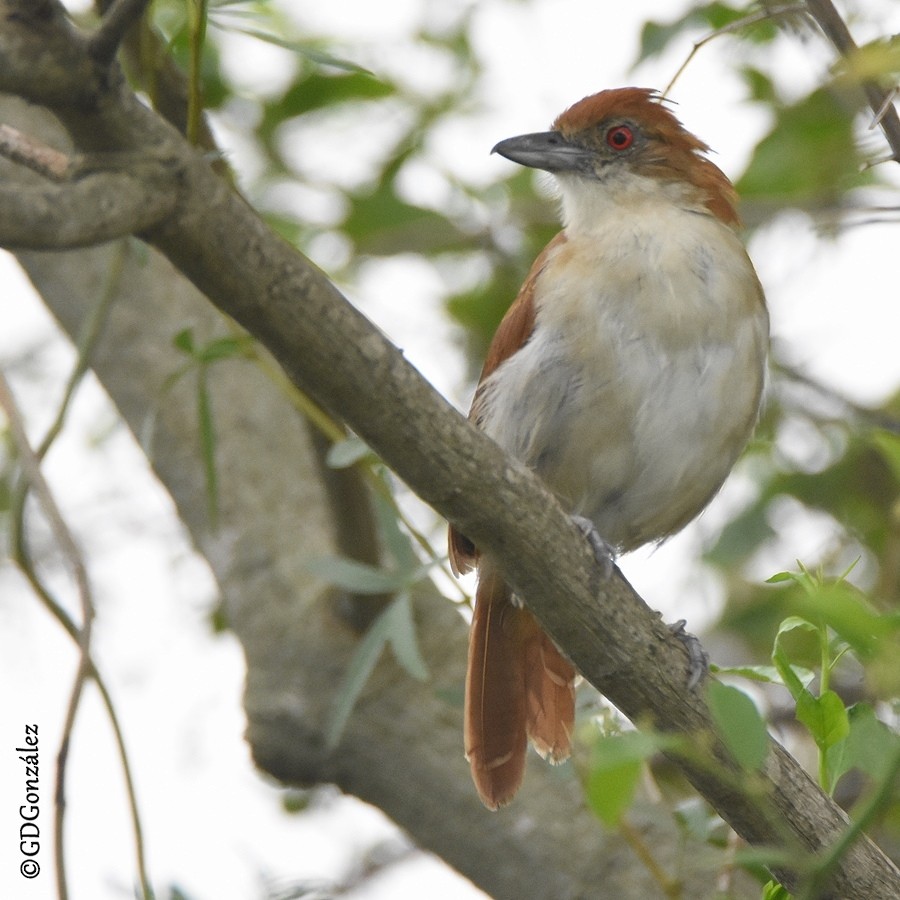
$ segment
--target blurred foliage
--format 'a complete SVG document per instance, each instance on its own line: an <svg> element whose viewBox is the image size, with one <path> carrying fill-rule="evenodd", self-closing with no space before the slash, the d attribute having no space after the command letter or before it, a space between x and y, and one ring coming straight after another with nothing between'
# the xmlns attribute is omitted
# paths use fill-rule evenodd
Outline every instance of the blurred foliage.
<svg viewBox="0 0 900 900"><path fill-rule="evenodd" d="M7 427L7 423L3 420L0 424L0 532L6 532L6 519L10 512L14 487L16 468L15 452L12 439Z"/></svg>
<svg viewBox="0 0 900 900"><path fill-rule="evenodd" d="M766 202L780 209L787 203L798 206L806 204L833 205L850 189L872 180L861 175L862 159L854 141L853 122L856 110L851 102L835 91L821 87L795 103L781 103L770 93L768 101L775 113L775 125L756 148L749 166L736 185L743 202ZM762 77L756 72L755 89L759 91Z"/></svg>
<svg viewBox="0 0 900 900"><path fill-rule="evenodd" d="M777 37L777 27L773 19L754 17L756 4L733 5L719 2L700 4L688 8L679 18L665 23L650 21L644 24L641 34L640 48L636 64L659 55L674 41L685 33L714 34L723 30L737 29L740 25L739 36L742 41L769 43Z"/></svg>
<svg viewBox="0 0 900 900"><path fill-rule="evenodd" d="M272 3L211 2L209 36L202 65L205 108L236 128L252 143L260 174L249 180L241 173L241 189L276 230L323 266L338 282L352 280L367 259L415 253L439 266L443 277L455 272L446 300L448 313L460 323L474 361L480 357L527 271L524 261L534 257L559 228L553 205L535 198L533 173L514 169L502 185L487 188L461 179L429 151L430 136L462 115L478 113L477 88L482 67L470 43L471 9L459 8L452 14L423 16L432 20L403 42L447 74L440 83L422 87L388 71L373 72L354 58L354 48L335 50L326 38L300 35ZM251 36L291 51L290 77L268 91L236 90L223 70L216 39L223 33ZM305 162L298 148L328 132L345 136L345 147L358 147L370 170L348 177ZM156 0L153 20L179 67L190 69L190 29L182 0ZM508 220L525 223L514 240L491 221L491 208L509 208ZM405 185L424 166L433 189L411 196ZM303 208L305 199L313 202L316 212L311 217ZM377 145L366 132L376 128Z"/></svg>
<svg viewBox="0 0 900 900"><path fill-rule="evenodd" d="M234 160L240 188L271 225L342 284L350 285L372 259L411 255L431 267L445 287L444 301L477 370L484 348L540 249L559 230L554 205L537 194L532 173L511 167L502 181L490 185L461 176L434 148L440 134L461 122L478 122L483 68L472 41L473 6L424 3L418 25L398 50L416 54L416 75L369 46L342 46L325 35L311 35L271 2L210 1L201 60L196 58L196 31L183 0L155 0L148 34L184 72L199 71L203 105L217 126L240 135L241 158ZM720 577L728 598L718 628L741 648L736 654L766 664L732 672L791 694L797 714L821 752L820 776L830 790L853 769L866 783L843 801L851 806L877 794L882 828L894 843L900 842L900 804L894 782L897 737L885 725L900 713L896 659L900 597L900 393L878 408L863 408L801 379L776 360L768 407L741 469L754 490L704 555ZM780 4L772 17L762 5L715 2L690 6L671 21L644 24L635 65L693 42L701 53L711 38L728 43L730 64L746 88L746 101L766 111L769 121L737 183L751 228L762 229L784 213L800 211L831 236L839 232L873 187L896 209L897 193L869 163L886 154L859 86L866 77L889 87L900 70L898 40L885 36L821 74L810 89L785 82L777 51L817 34L801 4ZM358 590L402 589L373 632L335 714L336 730L349 713L374 661L387 645L421 676L405 592L424 574L411 556L394 571L353 568L340 559L322 563L331 582ZM660 746L650 737L620 736L596 750L586 782L589 802L606 824L621 823L645 765ZM758 765L761 730L745 694L728 688L715 696L717 718L747 770ZM258 41L285 57L282 77L243 84L222 61L230 40ZM826 531L817 558L766 583L759 569L792 552L782 539L789 526ZM154 102L162 102L161 56L154 55L140 85ZM195 347L187 331L180 337L182 350L205 372L210 348ZM801 432L806 449L797 453L791 436ZM846 579L822 573L844 573L857 558L859 563ZM414 298L396 298L399 309Z"/></svg>

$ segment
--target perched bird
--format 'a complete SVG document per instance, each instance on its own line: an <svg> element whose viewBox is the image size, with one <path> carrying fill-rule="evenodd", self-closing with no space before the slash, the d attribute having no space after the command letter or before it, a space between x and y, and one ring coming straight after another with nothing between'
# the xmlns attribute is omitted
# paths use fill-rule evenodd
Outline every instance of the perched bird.
<svg viewBox="0 0 900 900"><path fill-rule="evenodd" d="M574 104L556 119L551 130L502 140L493 150L514 162L553 173L561 195L564 228L539 255L490 345L469 418L507 451L538 473L572 515L589 522L613 552L625 552L672 535L697 516L718 490L750 437L759 412L768 342L768 317L760 282L737 234L736 193L726 176L705 155L709 148L684 128L656 91L632 87L601 91ZM451 526L450 559L457 574L478 567L478 583L470 638L465 703L465 749L480 798L492 810L510 801L522 782L528 738L542 756L558 763L570 756L576 671L506 585L493 562Z"/></svg>

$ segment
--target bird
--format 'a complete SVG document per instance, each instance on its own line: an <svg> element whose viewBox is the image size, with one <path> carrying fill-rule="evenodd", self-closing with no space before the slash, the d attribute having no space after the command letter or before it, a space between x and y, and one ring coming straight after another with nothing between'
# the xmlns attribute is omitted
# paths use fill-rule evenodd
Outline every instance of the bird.
<svg viewBox="0 0 900 900"><path fill-rule="evenodd" d="M667 539L696 517L716 494L756 428L763 393L769 338L768 314L763 289L738 233L737 193L724 173L708 158L710 148L681 124L665 98L652 88L624 87L604 90L579 100L557 117L549 130L501 140L492 151L518 164L553 174L561 200L562 228L537 257L489 346L469 415L471 422L542 479L566 510L610 557ZM449 559L456 575L478 568L469 644L464 711L464 745L475 787L484 805L494 810L510 802L522 784L529 740L542 757L559 764L571 754L577 671L503 579L499 566L450 524Z"/></svg>

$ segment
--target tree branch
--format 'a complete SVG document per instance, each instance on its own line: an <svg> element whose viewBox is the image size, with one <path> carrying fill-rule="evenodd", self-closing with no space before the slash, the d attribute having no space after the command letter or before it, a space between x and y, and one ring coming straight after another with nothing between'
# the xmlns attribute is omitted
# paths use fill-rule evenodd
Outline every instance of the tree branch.
<svg viewBox="0 0 900 900"><path fill-rule="evenodd" d="M675 759L688 778L740 835L753 844L777 842L800 861L838 841L847 826L846 816L814 783L784 749L772 742L762 771L751 776L738 772L712 730L710 713L701 695L685 691L686 654L683 647L619 575L600 583L591 553L562 509L531 472L514 462L440 398L379 331L348 303L321 273L267 227L172 129L121 87L112 87L90 108L65 102L52 107L76 139L111 150L128 149L143 142L166 148L181 160L184 176L178 205L170 217L146 235L217 307L242 324L269 349L295 383L348 422L416 492L497 560L513 587L586 678L635 721L648 721L664 731L687 734L695 747L709 747L704 765L687 755ZM842 857L829 882L829 892L846 900L896 897L900 891L900 873L876 846L863 837ZM15 30L23 55L0 52L0 84L26 84L25 67L35 81L33 59L49 35L36 36L7 19L6 31ZM779 873L789 890L802 884L801 869L788 866ZM62 39L50 34L50 45ZM74 92L90 93L88 85Z"/></svg>
<svg viewBox="0 0 900 900"><path fill-rule="evenodd" d="M127 32L142 16L149 4L150 0L116 0L107 7L100 26L92 35L89 42L89 52L99 65L106 66L112 62Z"/></svg>
<svg viewBox="0 0 900 900"><path fill-rule="evenodd" d="M874 115L876 123L880 126L892 150L892 159L900 163L900 118L893 103L895 92L889 92L873 81L867 80L861 85ZM811 15L827 38L844 58L849 58L859 50L847 26L830 0L806 0L806 5Z"/></svg>
<svg viewBox="0 0 900 900"><path fill-rule="evenodd" d="M463 755L461 706L445 698L461 694L467 641L465 623L448 601L424 589L415 596L416 633L431 676L424 684L403 674L388 655L375 669L337 747L329 750L325 738L333 699L359 642L355 627L348 627L340 599L309 574L308 561L337 552L313 446L282 389L246 360L218 363L210 384L218 437L216 451L221 483L219 533L211 532L206 514L204 473L197 447L195 398L190 384L177 384L159 404L160 388L184 361L171 340L189 320L200 340L223 333L222 316L156 252L111 245L62 253L23 253L18 256L53 313L71 335L76 335L96 298L96 287L116 260L124 265L101 340L92 356L92 366L134 432L146 434L146 421L154 417L151 462L219 583L229 625L240 641L248 664L244 702L248 720L248 740L259 767L287 784L332 783L382 809L424 848L439 855L493 896L532 900L584 898L602 883L619 900L639 900L654 895L653 881L618 834L604 832L579 800L571 770L552 769L536 758L516 804L499 815L488 814L477 800ZM712 898L712 862L705 853L684 858L683 840L670 817L639 812L640 831L661 863L680 874L687 897ZM746 881L737 896L749 898L759 894Z"/></svg>
<svg viewBox="0 0 900 900"><path fill-rule="evenodd" d="M5 124L0 124L0 155L12 161L25 166L46 178L57 181L65 180L69 172L69 160L66 155L24 134L20 131Z"/></svg>
<svg viewBox="0 0 900 900"><path fill-rule="evenodd" d="M143 232L171 214L177 199L177 166L170 160L155 160L146 153L110 153L79 157L60 173L60 154L50 157L47 149L39 156L32 155L30 168L39 169L46 164L58 182L41 186L14 181L0 184L0 244L10 249L64 249L93 245L116 238ZM0 146L0 153L21 162L21 153L6 153ZM21 142L13 149L21 151Z"/></svg>

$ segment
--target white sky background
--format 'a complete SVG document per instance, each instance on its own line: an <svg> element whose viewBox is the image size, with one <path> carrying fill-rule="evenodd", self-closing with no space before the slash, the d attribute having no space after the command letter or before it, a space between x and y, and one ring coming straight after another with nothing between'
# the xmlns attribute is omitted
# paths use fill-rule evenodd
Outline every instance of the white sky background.
<svg viewBox="0 0 900 900"><path fill-rule="evenodd" d="M153 479L139 450L120 426L102 393L91 384L82 391L46 469L65 513L88 552L98 600L94 653L112 688L137 777L151 875L158 890L174 882L197 900L261 897L270 882L339 879L364 848L392 834L382 815L346 798L301 817L288 818L279 810L279 791L253 771L242 733L243 658L233 636L211 637L205 618L216 594L209 573L188 547L169 500ZM478 5L475 44L487 68L480 117L445 127L430 149L442 164L488 182L512 164L487 154L497 139L546 127L560 109L596 89L630 83L663 88L689 50L689 41L635 73L628 72L644 19L672 19L685 5L666 0L633 0L628 4L549 0L529 4L497 1ZM808 372L862 401L877 401L900 383L896 281L897 225L853 229L833 245L817 242L804 219L791 219L758 234L749 247L769 296L774 336ZM54 896L51 841L53 766L75 661L74 650L8 565L0 570L0 896L42 900ZM72 900L129 897L134 870L130 828L111 735L91 689L76 726L69 773L68 834ZM439 299L444 286L430 268L401 259L370 264L350 294L435 385L464 409L471 389ZM390 8L362 0L332 0L291 6L306 32L341 35L357 61L376 72L411 71L426 84L441 77L403 44L406 34L425 17L455 4L392 0ZM37 354L11 373L33 434L41 434L51 412L42 406L49 385L58 392L74 356L6 256L0 260L0 360L21 359L26 348ZM766 123L761 111L742 102L742 88L721 63L730 46L726 38L700 52L673 92L684 123L717 150L716 162L729 174L738 174ZM686 613L695 626L714 615L717 585L680 565L723 516L714 506L695 526L654 553L635 553L622 567L651 604L679 594L697 598L693 610L665 609L668 620ZM25 774L15 757L27 721L40 725L43 873L28 883L17 874L17 810ZM428 857L415 857L351 896L354 900L481 897L468 883ZM284 54L258 42L234 42L233 70L254 90L279 81ZM794 84L798 94L813 84L831 56L823 49L798 43L779 50L783 84ZM870 0L859 7L884 11L876 31L856 34L858 40L900 31L900 8L889 0ZM799 531L791 555L814 556L828 533ZM326 164L356 171L352 141L340 158L329 152ZM222 137L233 140L234 164L253 166L226 122ZM728 485L720 504L740 502L740 478ZM423 171L411 190L429 190L429 174ZM673 569L684 586L672 591Z"/></svg>

